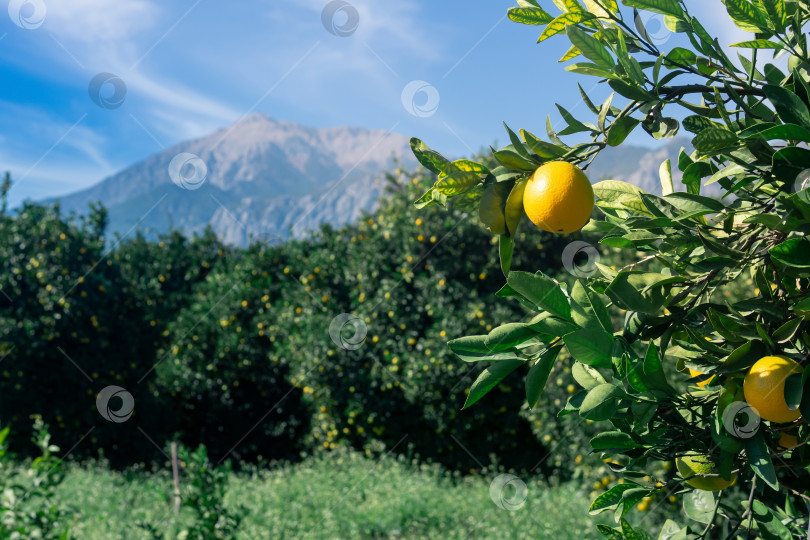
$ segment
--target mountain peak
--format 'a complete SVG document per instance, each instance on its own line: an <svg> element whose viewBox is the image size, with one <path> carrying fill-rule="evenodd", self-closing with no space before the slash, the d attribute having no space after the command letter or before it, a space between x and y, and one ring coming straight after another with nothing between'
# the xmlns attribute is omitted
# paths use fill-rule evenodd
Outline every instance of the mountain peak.
<svg viewBox="0 0 810 540"><path fill-rule="evenodd" d="M226 239L243 245L250 236L287 236L292 225L299 235L325 221L337 225L359 216L363 210L373 210L381 190L373 184L375 176L392 165L394 156L415 166L407 137L386 131L344 126L319 129L273 118L260 113L251 113L231 125L201 138L180 143L124 170L83 191L61 198L62 208L66 211L86 212L91 201L101 201L109 210L111 231L127 231L142 220L142 227L163 231L171 225L194 233L210 223ZM205 180L190 190L176 186L169 174L169 164L180 153L194 154L205 164Z"/></svg>

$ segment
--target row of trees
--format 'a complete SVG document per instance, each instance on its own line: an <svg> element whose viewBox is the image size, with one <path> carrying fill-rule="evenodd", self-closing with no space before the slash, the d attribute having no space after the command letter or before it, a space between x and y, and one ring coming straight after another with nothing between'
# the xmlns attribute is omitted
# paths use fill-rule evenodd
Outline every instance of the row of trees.
<svg viewBox="0 0 810 540"><path fill-rule="evenodd" d="M500 462L510 467L548 471L571 467L575 459L558 450L547 456L563 431L549 422L554 408L522 409L522 391L506 391L520 382L508 378L503 389L486 398L491 410L461 410L473 375L444 345L450 336L491 330L496 320L521 316L524 308L495 300L501 277L490 269L498 257L497 246L471 213L417 212L409 202L436 179L430 172L397 172L388 176L389 192L378 211L349 226L323 229L306 240L240 249L222 245L211 232L189 239L175 231L152 239L140 234L122 241L105 237L106 213L98 207L86 218L61 216L58 208L28 204L0 218L0 423L11 426L10 449L22 452L31 436L31 415L40 415L52 428L54 442L76 457L103 455L118 466L161 458L160 449L167 440L179 440L192 447L205 443L213 459L296 459L303 453L349 445L371 454L388 451L409 452L466 472ZM565 241L528 228L521 236L528 249L513 264L561 272ZM121 387L134 397L134 414L122 423L106 421L97 411L96 395L110 384ZM556 375L556 402L567 399L573 379L564 367ZM111 411L123 404L113 396Z"/></svg>

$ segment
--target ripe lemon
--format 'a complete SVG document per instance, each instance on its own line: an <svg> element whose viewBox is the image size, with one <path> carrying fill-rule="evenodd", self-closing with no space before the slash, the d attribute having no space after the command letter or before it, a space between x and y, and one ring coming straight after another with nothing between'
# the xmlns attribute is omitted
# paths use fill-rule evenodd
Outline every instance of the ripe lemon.
<svg viewBox="0 0 810 540"><path fill-rule="evenodd" d="M580 229L589 221L594 205L594 194L590 182L581 169L574 165L563 161L553 161L543 165L536 170L526 185L523 197L524 210L531 221L540 228L546 231L556 233L571 233Z"/></svg>
<svg viewBox="0 0 810 540"><path fill-rule="evenodd" d="M719 475L717 467L710 455L702 454L695 452L688 452L683 456L676 458L675 462L677 470L684 478L688 484L697 489L708 491L718 491L731 486L735 483L737 474L733 473L728 481Z"/></svg>
<svg viewBox="0 0 810 540"><path fill-rule="evenodd" d="M744 379L743 388L746 402L755 408L762 419L780 423L787 423L798 419L801 415L800 410L791 410L786 403L784 393L786 378L793 374L802 373L803 368L793 360L784 356L767 356L758 360L752 367Z"/></svg>
<svg viewBox="0 0 810 540"><path fill-rule="evenodd" d="M692 378L702 375L704 374L702 373L697 371L692 369L693 368L688 368L689 373ZM714 377L705 380L701 382L696 382L697 386L702 387L700 388L705 387L708 383L712 381Z"/></svg>

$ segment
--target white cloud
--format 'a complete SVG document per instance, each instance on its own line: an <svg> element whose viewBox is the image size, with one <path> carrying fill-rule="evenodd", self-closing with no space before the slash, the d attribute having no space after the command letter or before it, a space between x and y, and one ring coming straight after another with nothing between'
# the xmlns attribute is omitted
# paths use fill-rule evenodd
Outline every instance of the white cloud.
<svg viewBox="0 0 810 540"><path fill-rule="evenodd" d="M128 40L139 33L154 26L159 20L162 13L157 5L147 0L47 0L47 29L57 35L73 41L99 46L103 46L101 42L111 42L120 43L124 40Z"/></svg>

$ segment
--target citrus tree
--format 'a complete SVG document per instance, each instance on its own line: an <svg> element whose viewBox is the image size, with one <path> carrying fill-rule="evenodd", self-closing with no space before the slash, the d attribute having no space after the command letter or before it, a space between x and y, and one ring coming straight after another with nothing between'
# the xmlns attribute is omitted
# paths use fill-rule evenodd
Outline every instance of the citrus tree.
<svg viewBox="0 0 810 540"><path fill-rule="evenodd" d="M806 322L810 307L810 243L806 238L810 217L810 192L802 182L810 166L810 66L804 28L810 18L810 3L796 0L724 0L733 24L753 35L737 44L720 44L679 0L553 0L558 13L551 14L535 0L521 0L507 13L513 22L541 26L540 42L557 35L572 42L561 61L571 61L566 70L595 77L614 91L606 101L596 105L584 90L581 97L596 119L586 122L557 105L566 127L556 134L549 119L545 139L526 130L507 130L511 144L493 152L495 168L470 160L449 161L416 138L411 147L422 165L437 175L434 185L414 203L419 208L434 205L478 210L481 221L499 238L501 266L507 282L496 295L521 302L528 312L523 320L505 322L488 333L455 338L448 345L462 360L485 365L469 391L464 408L471 406L513 372L524 371L528 406L536 407L560 352L567 349L579 387L559 413L601 423L603 430L590 440L590 451L605 457L620 479L594 499L590 512L614 511L617 526L598 526L606 538L650 538L652 523L632 517L633 509L678 497L685 511L664 522L659 538L788 538L807 534L810 493L808 427L802 418L810 418L810 388L807 365L810 336ZM580 228L600 235L599 246L624 249L634 262L616 269L590 259L593 270L566 284L544 274L510 270L516 230L524 215L543 229L562 234ZM592 185L599 216L589 220L594 199L583 171L605 147L619 145L637 128L659 140L684 130L692 134L693 152L682 150L676 162L660 164L661 194L648 193L616 178ZM672 46L664 48L643 25L653 15L673 33ZM673 184L673 166L682 172L682 186ZM732 298L722 293L730 288L744 291Z"/></svg>

